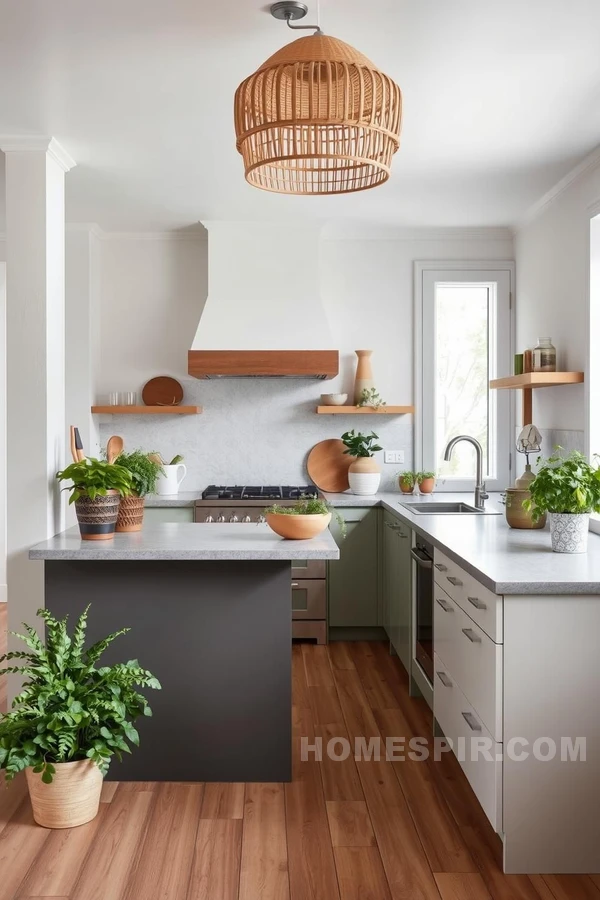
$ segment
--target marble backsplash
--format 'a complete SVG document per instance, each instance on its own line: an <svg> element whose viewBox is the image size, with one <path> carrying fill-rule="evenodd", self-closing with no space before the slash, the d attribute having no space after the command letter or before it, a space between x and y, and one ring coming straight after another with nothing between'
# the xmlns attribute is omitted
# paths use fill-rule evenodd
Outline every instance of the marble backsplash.
<svg viewBox="0 0 600 900"><path fill-rule="evenodd" d="M375 430L384 449L404 451L404 464L383 464L383 453L377 454L382 470L382 490L389 490L396 486L395 475L399 470L412 468L413 438L412 416L322 416L315 413L321 392L327 392L329 382L288 379L245 379L227 378L202 381L190 378L183 380L186 404L198 404L204 408L201 416L106 416L100 425L100 436L103 447L111 434L119 434L124 438L127 449L139 448L160 452L166 460L181 453L188 470L181 490L201 490L209 484L290 484L307 481L306 460L310 449L320 440L338 437L345 431L353 428L367 432Z"/></svg>

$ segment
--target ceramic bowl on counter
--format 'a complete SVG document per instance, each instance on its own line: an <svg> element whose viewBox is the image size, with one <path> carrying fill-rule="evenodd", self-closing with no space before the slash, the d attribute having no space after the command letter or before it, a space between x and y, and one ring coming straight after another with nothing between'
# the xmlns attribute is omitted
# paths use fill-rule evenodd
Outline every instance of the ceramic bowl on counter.
<svg viewBox="0 0 600 900"><path fill-rule="evenodd" d="M325 514L297 515L291 514L266 513L267 524L274 532L285 539L298 540L306 540L314 538L328 527L332 517L331 513Z"/></svg>
<svg viewBox="0 0 600 900"><path fill-rule="evenodd" d="M343 406L346 402L348 397L348 393L331 393L329 394L321 394L321 401L323 405L330 406Z"/></svg>

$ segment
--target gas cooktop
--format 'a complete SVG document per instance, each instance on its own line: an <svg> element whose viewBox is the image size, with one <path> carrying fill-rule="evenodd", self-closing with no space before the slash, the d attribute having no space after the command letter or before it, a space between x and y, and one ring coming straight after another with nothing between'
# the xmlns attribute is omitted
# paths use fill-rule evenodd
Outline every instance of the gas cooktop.
<svg viewBox="0 0 600 900"><path fill-rule="evenodd" d="M254 499L267 500L284 500L297 499L303 496L318 497L318 489L314 484L299 486L224 486L210 485L202 493L202 500L250 500Z"/></svg>

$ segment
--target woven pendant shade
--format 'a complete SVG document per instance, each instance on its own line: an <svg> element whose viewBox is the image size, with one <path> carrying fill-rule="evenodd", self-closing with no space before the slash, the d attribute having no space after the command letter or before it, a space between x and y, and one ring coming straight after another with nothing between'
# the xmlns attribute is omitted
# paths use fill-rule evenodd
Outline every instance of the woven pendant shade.
<svg viewBox="0 0 600 900"><path fill-rule="evenodd" d="M277 52L239 86L235 96L235 115L236 145L243 158L248 183L265 190L293 194L328 194L352 192L375 187L389 179L392 156L398 150L401 119L401 93L399 87L359 52L340 40L319 33L295 40Z"/></svg>

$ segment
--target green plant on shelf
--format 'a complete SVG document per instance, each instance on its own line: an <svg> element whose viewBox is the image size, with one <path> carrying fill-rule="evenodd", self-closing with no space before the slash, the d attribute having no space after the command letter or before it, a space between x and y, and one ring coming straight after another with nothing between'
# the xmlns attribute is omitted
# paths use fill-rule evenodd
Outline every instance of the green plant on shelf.
<svg viewBox="0 0 600 900"><path fill-rule="evenodd" d="M100 496L106 496L109 491L117 491L121 497L130 496L134 488L131 473L121 465L111 464L104 460L89 457L79 462L73 463L57 473L56 478L60 481L72 481L72 486L63 489L71 491L69 504L73 504L83 496L93 500Z"/></svg>
<svg viewBox="0 0 600 900"><path fill-rule="evenodd" d="M138 498L155 493L159 475L164 473L163 466L158 464L155 453L149 454L137 449L130 453L123 453L115 460L115 464L121 466L131 474L133 492Z"/></svg>
<svg viewBox="0 0 600 900"><path fill-rule="evenodd" d="M46 635L45 646L33 627L24 623L25 634L13 633L26 644L26 651L12 651L0 658L0 663L18 659L18 664L0 670L1 674L16 673L25 679L22 691L13 701L11 710L0 718L0 768L5 770L5 779L8 783L20 772L28 767L41 774L43 783L52 783L56 764L91 758L104 775L114 754L119 759L140 743L138 733L133 723L141 715L151 716L151 710L145 697L137 691L138 687L161 689L158 680L135 660L110 666L97 666L99 659L113 641L131 629L125 628L111 634L84 650L89 606L82 613L70 636L67 629L67 618L58 621L47 609L39 609L37 615L44 620Z"/></svg>
<svg viewBox="0 0 600 900"><path fill-rule="evenodd" d="M282 506L274 504L264 509L264 514L287 515L326 515L331 514L338 524L342 537L346 536L347 528L346 523L342 515L332 506L326 501L318 498L310 497L302 497L295 501L294 506Z"/></svg>
<svg viewBox="0 0 600 900"><path fill-rule="evenodd" d="M567 455L561 446L557 446L553 455L546 460L538 459L539 468L536 476L529 486L530 498L523 502L524 509L531 513L532 520L537 523L544 513L575 514L587 514L600 512L600 469L598 465L599 456L594 456L593 464L581 453L574 451Z"/></svg>
<svg viewBox="0 0 600 900"><path fill-rule="evenodd" d="M383 448L374 442L378 440L378 436L373 432L369 435L358 433L353 429L344 433L341 438L346 448L344 453L357 458L362 457L373 457L374 453L383 449Z"/></svg>
<svg viewBox="0 0 600 900"><path fill-rule="evenodd" d="M364 388L361 393L359 401L357 404L357 408L365 407L369 407L376 410L388 404L382 399L375 387L372 388Z"/></svg>

